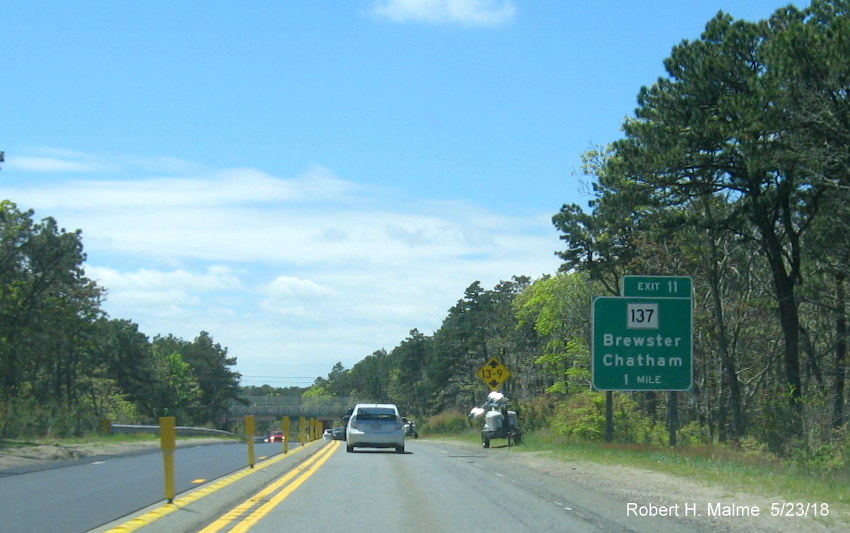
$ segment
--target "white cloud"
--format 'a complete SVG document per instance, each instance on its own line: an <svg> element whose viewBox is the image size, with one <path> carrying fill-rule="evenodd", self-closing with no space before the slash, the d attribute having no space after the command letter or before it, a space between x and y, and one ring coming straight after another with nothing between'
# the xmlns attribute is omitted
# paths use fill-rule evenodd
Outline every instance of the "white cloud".
<svg viewBox="0 0 850 533"><path fill-rule="evenodd" d="M292 276L279 276L268 285L268 289L270 293L276 296L287 297L296 297L309 298L326 296L334 294L332 290L326 287L320 285L308 279L303 279Z"/></svg>
<svg viewBox="0 0 850 533"><path fill-rule="evenodd" d="M261 304L261 308L277 314L308 318L318 318L317 307L324 300L334 295L335 291L328 287L319 284L309 279L304 279L294 276L280 275L264 287L266 297Z"/></svg>
<svg viewBox="0 0 850 533"><path fill-rule="evenodd" d="M183 269L167 271L152 269L143 269L123 271L87 263L85 274L107 290L106 308L117 318L126 318L142 323L149 324L165 321L184 320L191 315L216 313L223 316L233 316L234 311L226 306L234 304L233 298L227 295L245 288L240 279L228 266L210 265L202 272L193 272ZM160 325L154 333L172 333L173 329L164 331Z"/></svg>
<svg viewBox="0 0 850 533"><path fill-rule="evenodd" d="M548 213L530 217L501 215L466 202L427 202L346 181L320 166L286 179L252 169L215 169L161 159L145 174L137 160L126 164L122 171L98 180L54 179L42 184L25 179L9 180L11 169L0 184L0 196L13 199L22 209L35 208L37 217L52 216L64 227L83 230L87 275L109 291L103 308L113 317L134 320L147 335L170 334L190 339L205 329L240 361L236 369L247 375L325 375L338 360L348 367L379 348L393 349L413 328L432 333L469 284L479 279L486 288L515 275L537 276L555 271L559 264L553 253L560 245ZM170 164L174 173L162 175L161 169Z"/></svg>
<svg viewBox="0 0 850 533"><path fill-rule="evenodd" d="M96 171L97 169L83 162L51 157L24 156L26 157L10 157L8 163L8 168L14 170L19 170L46 173L69 172L78 172L76 173Z"/></svg>
<svg viewBox="0 0 850 533"><path fill-rule="evenodd" d="M216 265L209 266L204 273L192 273L182 269L167 272L149 269L142 269L135 271L123 272L110 268L87 265L86 270L87 276L114 290L128 290L143 291L156 288L161 289L177 289L195 292L206 292L218 290L233 290L242 288L242 284L238 277L232 273L232 269L226 266Z"/></svg>
<svg viewBox="0 0 850 533"><path fill-rule="evenodd" d="M143 209L175 207L184 208L250 204L270 204L280 202L296 202L308 204L344 198L353 193L356 188L352 183L341 180L325 169L315 168L294 179L280 179L254 169L216 169L194 168L189 176L149 177L133 179L106 179L74 181L17 190L18 197L46 208L67 207L82 210L93 208L123 209L128 208ZM70 168L75 162L56 162L57 168L64 166ZM16 160L39 159L23 156ZM93 162L87 165L93 168L99 163Z"/></svg>
<svg viewBox="0 0 850 533"><path fill-rule="evenodd" d="M402 22L412 21L433 24L455 23L468 26L498 26L508 23L515 17L516 9L514 3L509 0L383 0L376 3L374 7L374 13L392 20Z"/></svg>
<svg viewBox="0 0 850 533"><path fill-rule="evenodd" d="M157 172L171 174L175 173L182 174L197 172L208 167L173 157L148 157L101 155L51 147L36 147L28 150L24 153L6 153L7 164L5 168L10 171L54 174L58 173L93 174L101 175L120 172L127 173L141 172L146 173Z"/></svg>

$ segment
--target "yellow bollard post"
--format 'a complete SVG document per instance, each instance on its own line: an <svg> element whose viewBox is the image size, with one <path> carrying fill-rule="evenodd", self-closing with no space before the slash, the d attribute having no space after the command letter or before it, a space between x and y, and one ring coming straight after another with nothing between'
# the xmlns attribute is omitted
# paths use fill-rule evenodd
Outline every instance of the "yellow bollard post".
<svg viewBox="0 0 850 533"><path fill-rule="evenodd" d="M288 453L288 444L290 436L291 424L290 417L285 415L282 419L282 428L284 436L283 441L283 452L284 454Z"/></svg>
<svg viewBox="0 0 850 533"><path fill-rule="evenodd" d="M299 418L299 441L302 447L305 441L306 420L303 416Z"/></svg>
<svg viewBox="0 0 850 533"><path fill-rule="evenodd" d="M253 468L255 464L255 448L254 444L255 428L255 420L253 415L246 415L245 420L245 434L248 446L248 455L249 467Z"/></svg>
<svg viewBox="0 0 850 533"><path fill-rule="evenodd" d="M176 440L175 417L159 417L161 447L164 462L165 494L168 503L172 503L175 497L175 481L174 458L176 447Z"/></svg>

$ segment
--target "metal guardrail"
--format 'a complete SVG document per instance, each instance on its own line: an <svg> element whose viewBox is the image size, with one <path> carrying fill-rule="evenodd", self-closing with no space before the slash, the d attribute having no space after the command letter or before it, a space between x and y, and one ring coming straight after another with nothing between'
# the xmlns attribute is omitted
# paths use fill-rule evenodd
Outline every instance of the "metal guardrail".
<svg viewBox="0 0 850 533"><path fill-rule="evenodd" d="M223 436L236 436L231 432L208 428L204 428L181 426L175 426L176 434L185 435L200 435ZM158 433L160 429L160 425L135 425L111 424L110 428L113 433Z"/></svg>

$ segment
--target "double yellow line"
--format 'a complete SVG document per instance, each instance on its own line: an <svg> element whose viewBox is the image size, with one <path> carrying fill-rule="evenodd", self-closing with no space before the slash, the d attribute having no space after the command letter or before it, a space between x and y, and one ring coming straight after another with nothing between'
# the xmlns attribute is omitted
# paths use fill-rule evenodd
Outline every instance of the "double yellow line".
<svg viewBox="0 0 850 533"><path fill-rule="evenodd" d="M294 469L235 508L227 513L204 529L199 533L216 533L229 526L236 521L240 521L228 531L232 533L239 533L246 532L275 508L320 468L340 446L340 441L333 441L319 452Z"/></svg>

